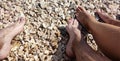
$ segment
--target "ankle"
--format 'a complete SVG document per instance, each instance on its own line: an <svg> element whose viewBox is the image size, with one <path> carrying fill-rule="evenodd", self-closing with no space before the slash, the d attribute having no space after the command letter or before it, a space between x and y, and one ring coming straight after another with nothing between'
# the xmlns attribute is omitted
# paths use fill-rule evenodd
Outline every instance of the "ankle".
<svg viewBox="0 0 120 61"><path fill-rule="evenodd" d="M72 41L73 48L76 47L80 46L80 41L79 41L75 39L74 39L73 43Z"/></svg>
<svg viewBox="0 0 120 61"><path fill-rule="evenodd" d="M78 49L80 49L80 43L75 41L72 43L72 50L74 55L76 55L79 50L79 52L82 51Z"/></svg>
<svg viewBox="0 0 120 61"><path fill-rule="evenodd" d="M88 22L87 27L88 30L91 31L91 27L94 26L95 26L95 24L99 23L97 20L93 19L93 20Z"/></svg>
<svg viewBox="0 0 120 61"><path fill-rule="evenodd" d="M90 26L94 24L91 24L97 22L97 20L92 16L88 14L85 16L88 17L83 20L85 21L83 25L89 30Z"/></svg>

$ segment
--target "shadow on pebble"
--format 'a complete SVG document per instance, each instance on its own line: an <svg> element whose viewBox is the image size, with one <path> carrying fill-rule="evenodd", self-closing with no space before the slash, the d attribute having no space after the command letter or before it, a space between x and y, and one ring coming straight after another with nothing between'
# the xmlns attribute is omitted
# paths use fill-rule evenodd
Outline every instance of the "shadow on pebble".
<svg viewBox="0 0 120 61"><path fill-rule="evenodd" d="M116 17L116 19L120 20L120 14L117 14Z"/></svg>
<svg viewBox="0 0 120 61"><path fill-rule="evenodd" d="M75 59L70 58L66 55L65 51L67 42L68 42L69 36L65 27L61 26L63 27L58 27L59 30L61 35L61 39L58 43L58 47L56 52L55 52L54 56L52 56L53 61L75 61Z"/></svg>

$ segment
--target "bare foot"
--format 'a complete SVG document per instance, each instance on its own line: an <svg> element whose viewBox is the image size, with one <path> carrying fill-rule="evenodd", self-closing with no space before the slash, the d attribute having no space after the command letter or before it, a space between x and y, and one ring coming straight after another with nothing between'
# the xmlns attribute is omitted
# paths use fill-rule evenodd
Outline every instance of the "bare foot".
<svg viewBox="0 0 120 61"><path fill-rule="evenodd" d="M105 12L98 10L95 12L98 13L98 14L104 22L108 23L109 24L115 25L116 26L120 26L120 21L113 18L105 14Z"/></svg>
<svg viewBox="0 0 120 61"><path fill-rule="evenodd" d="M77 42L75 41L79 42L80 42L81 38L81 33L79 29L78 30L78 25L79 25L77 20L71 19L72 20L68 20L68 25L66 27L68 34L69 32L70 37L69 41L66 47L66 52L69 57L74 57L74 54L72 50L72 46L73 42ZM75 39L76 39L77 40L75 40Z"/></svg>
<svg viewBox="0 0 120 61"><path fill-rule="evenodd" d="M101 17L104 22L111 24L114 22L112 21L116 21L116 20L109 16L104 13L103 11L97 10L96 14L97 12L100 17Z"/></svg>
<svg viewBox="0 0 120 61"><path fill-rule="evenodd" d="M25 18L19 18L17 22L16 23L9 26L5 28L0 30L0 60L6 58L9 53L9 52L11 48L11 42L13 38L23 30L23 27L25 23Z"/></svg>
<svg viewBox="0 0 120 61"><path fill-rule="evenodd" d="M88 24L92 21L97 22L94 17L89 14L83 7L78 7L76 10L76 15L75 13L77 20L81 21L79 22L81 23L86 27L90 26Z"/></svg>

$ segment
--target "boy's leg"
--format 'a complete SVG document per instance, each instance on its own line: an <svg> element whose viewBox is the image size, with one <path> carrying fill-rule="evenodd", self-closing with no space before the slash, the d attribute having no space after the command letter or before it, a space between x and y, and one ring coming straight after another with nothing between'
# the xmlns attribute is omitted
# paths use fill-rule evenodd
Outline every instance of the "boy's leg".
<svg viewBox="0 0 120 61"><path fill-rule="evenodd" d="M88 14L84 8L80 7L78 7L76 11L77 11L76 14L77 19L85 26L88 28L86 29L89 29L93 36L98 46L102 51L102 52L111 58L120 59L120 54L119 50L120 52L119 46L120 48L120 27L104 23L97 22L95 18L89 14Z"/></svg>
<svg viewBox="0 0 120 61"><path fill-rule="evenodd" d="M105 11L104 13L101 9L101 11L99 10L98 9L96 13L98 13L98 14L104 22L108 23L109 24L116 25L114 26L119 26L120 28L120 20L117 20L111 17L106 14L105 15Z"/></svg>

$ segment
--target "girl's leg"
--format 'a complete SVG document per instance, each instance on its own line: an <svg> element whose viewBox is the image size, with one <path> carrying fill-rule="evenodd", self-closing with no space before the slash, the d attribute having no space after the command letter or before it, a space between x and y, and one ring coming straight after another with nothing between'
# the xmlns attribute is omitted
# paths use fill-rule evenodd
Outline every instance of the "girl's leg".
<svg viewBox="0 0 120 61"><path fill-rule="evenodd" d="M18 19L18 21L14 24L12 24L12 25L0 30L0 60L1 60L7 57L7 55L8 55L11 48L11 42L13 38L23 30L23 27L25 23L25 19L23 18L22 18Z"/></svg>
<svg viewBox="0 0 120 61"><path fill-rule="evenodd" d="M88 45L83 37L83 34L82 36L82 40L81 37L81 33L79 29L78 28L78 22L75 20L69 20L68 23L67 30L70 36L70 39L67 46L66 51L67 55L70 56L75 56L77 61L110 61L110 59L106 58L108 57L103 56L96 52L89 46Z"/></svg>

